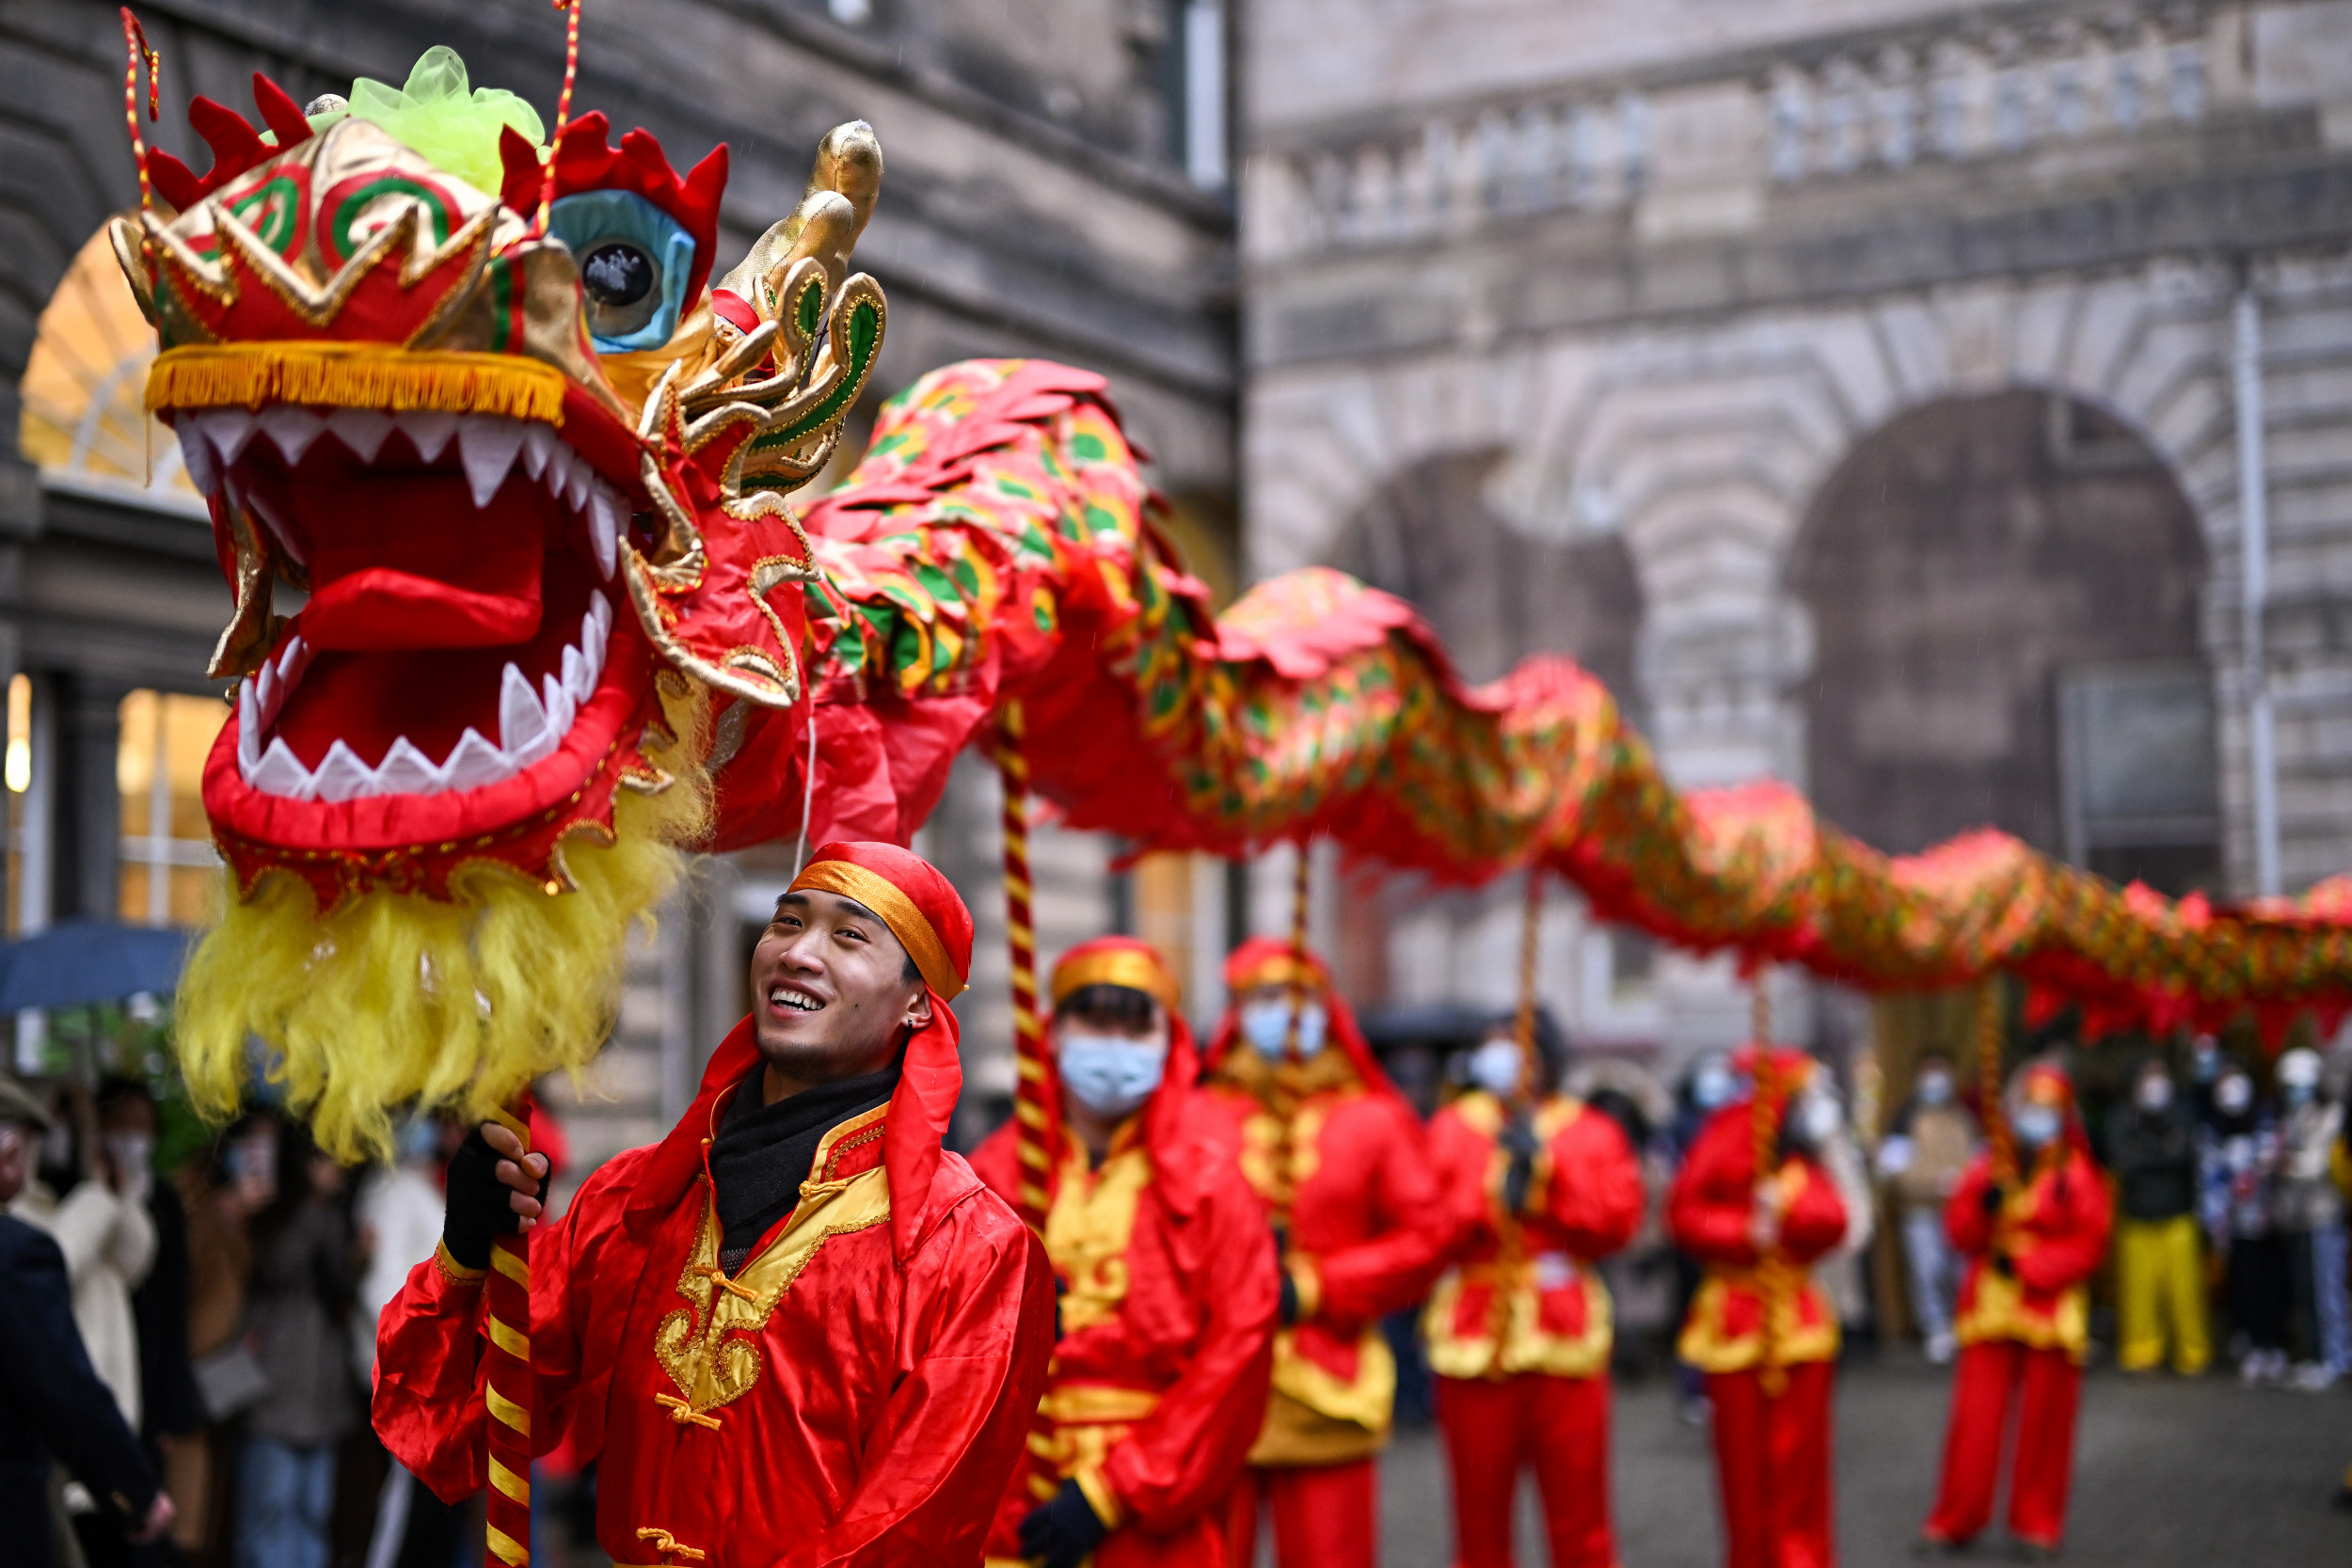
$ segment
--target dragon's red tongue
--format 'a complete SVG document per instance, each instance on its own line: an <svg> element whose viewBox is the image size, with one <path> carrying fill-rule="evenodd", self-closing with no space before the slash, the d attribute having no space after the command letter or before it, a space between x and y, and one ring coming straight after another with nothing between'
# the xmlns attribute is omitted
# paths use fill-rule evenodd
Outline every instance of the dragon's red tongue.
<svg viewBox="0 0 2352 1568"><path fill-rule="evenodd" d="M310 545L309 569L312 593L303 615L304 635L315 649L352 651L500 646L526 641L536 634L542 612L542 579L546 545L541 492L527 482L504 484L485 510L474 509L463 483L444 473L373 480L369 484L298 491L293 499Z"/></svg>

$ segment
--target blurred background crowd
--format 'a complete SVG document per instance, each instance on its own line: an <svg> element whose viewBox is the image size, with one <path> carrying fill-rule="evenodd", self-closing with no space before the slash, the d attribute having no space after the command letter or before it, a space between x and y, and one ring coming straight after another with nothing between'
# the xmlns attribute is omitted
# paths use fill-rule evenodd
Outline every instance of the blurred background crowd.
<svg viewBox="0 0 2352 1568"><path fill-rule="evenodd" d="M452 1568L482 1559L478 1504L446 1507L388 1459L365 1418L377 1315L440 1237L442 1167L465 1131L447 1120L411 1119L392 1165L348 1170L321 1156L300 1126L261 1101L222 1129L200 1124L174 1090L154 1017L91 1008L75 1068L24 1082L21 1131L32 1142L24 1184L8 1212L53 1237L63 1255L72 1318L90 1362L177 1509L167 1534L144 1544L60 1470L52 1493L58 1544L82 1562L225 1568ZM2085 1047L2046 1032L2023 1047L2069 1069L2118 1207L2115 1241L2093 1292L2094 1354L2132 1374L2233 1378L2247 1386L2321 1396L2352 1374L2344 1215L2352 1171L2344 1115L2352 1051L2234 1052L2212 1037ZM1848 1201L1849 1234L1816 1269L1844 1320L1849 1356L1951 1358L1959 1266L1943 1228L1943 1205L1983 1140L1980 1065L1925 1028L1908 1030L1916 1049L1862 1053L1842 1071L1818 1057L1795 1113ZM1534 1028L1546 1078L1618 1122L1642 1159L1652 1203L1635 1243L1602 1265L1615 1303L1619 1379L1671 1384L1684 1421L1708 1420L1701 1378L1674 1360L1673 1340L1700 1271L1665 1235L1661 1199L1708 1115L1745 1092L1727 1054L1704 1054L1669 1082L1639 1060L1575 1048L1547 1012ZM1366 1030L1401 1089L1425 1117L1470 1085L1471 1055L1487 1039L1511 1037L1512 1015L1425 1007L1374 1015ZM593 1471L559 1449L533 1486L537 1560L592 1563ZM1430 1385L1414 1310L1388 1323L1400 1368L1399 1421L1430 1419ZM565 1164L561 1124L541 1111L533 1142ZM1907 1032L1899 1006L1883 1010L1888 1045Z"/></svg>

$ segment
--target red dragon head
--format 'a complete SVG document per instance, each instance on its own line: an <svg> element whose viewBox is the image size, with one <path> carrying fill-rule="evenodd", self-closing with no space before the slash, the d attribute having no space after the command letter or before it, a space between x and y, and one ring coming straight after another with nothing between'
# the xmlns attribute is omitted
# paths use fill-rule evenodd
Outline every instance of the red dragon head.
<svg viewBox="0 0 2352 1568"><path fill-rule="evenodd" d="M206 767L204 800L230 873L228 912L190 961L179 1028L192 1083L217 1104L235 1092L248 1033L259 1035L329 1142L349 1149L381 1137L382 1107L416 1095L495 1104L538 1069L586 1060L608 1027L619 940L628 919L659 897L707 809L701 730L712 702L782 708L799 701L810 546L781 494L820 469L875 359L886 319L880 288L844 266L880 180L880 150L862 122L827 137L809 195L713 307L709 278L725 149L680 178L643 130L610 148L601 114L564 125L549 150L503 132L504 199L476 188L358 114L313 123L260 76L255 96L270 135L201 98L190 117L216 151L206 177L153 154L155 188L176 210L116 220L114 246L161 341L147 403L177 431L191 478L207 497L234 607L211 673L235 681L232 714ZM353 1049L348 1032L381 1018L381 1049ZM291 616L273 610L278 583L308 596Z"/></svg>

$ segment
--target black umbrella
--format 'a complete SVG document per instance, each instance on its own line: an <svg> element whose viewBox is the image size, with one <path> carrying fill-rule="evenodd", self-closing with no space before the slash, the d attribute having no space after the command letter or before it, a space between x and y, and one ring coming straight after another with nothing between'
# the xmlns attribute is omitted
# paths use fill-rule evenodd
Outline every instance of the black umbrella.
<svg viewBox="0 0 2352 1568"><path fill-rule="evenodd" d="M0 1015L25 1007L60 1007L120 1001L137 992L168 994L176 986L188 941L187 932L167 928L141 927L97 920L69 920L19 942L0 945Z"/></svg>

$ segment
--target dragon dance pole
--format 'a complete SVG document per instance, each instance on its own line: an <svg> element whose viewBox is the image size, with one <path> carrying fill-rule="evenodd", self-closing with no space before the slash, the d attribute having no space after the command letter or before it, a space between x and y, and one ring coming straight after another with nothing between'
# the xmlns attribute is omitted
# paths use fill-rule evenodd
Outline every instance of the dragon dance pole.
<svg viewBox="0 0 2352 1568"><path fill-rule="evenodd" d="M531 1362L529 1234L495 1236L485 1290L488 1334L484 1397L487 1407L486 1544L491 1557L511 1568L520 1568L529 1561L532 1427L536 1384ZM520 1141L525 1157L532 1150L528 1120L502 1109L495 1118Z"/></svg>
<svg viewBox="0 0 2352 1568"><path fill-rule="evenodd" d="M1777 1180L1776 1151L1779 1138L1779 1088L1772 1041L1772 1021L1767 969L1759 963L1752 986L1752 1024L1755 1058L1751 1120L1754 1168L1758 1185ZM1782 1318L1787 1296L1784 1260L1777 1243L1762 1252L1757 1263L1757 1280L1762 1307L1759 1385L1767 1397L1778 1397L1786 1388L1787 1377L1782 1359Z"/></svg>
<svg viewBox="0 0 2352 1568"><path fill-rule="evenodd" d="M1987 1137L1991 1175L1995 1185L2005 1189L2014 1184L2017 1173L2014 1139L2005 1113L2002 1051L2004 1033L1999 974L1989 973L1979 992L1976 1013L1976 1049L1979 1080L1980 1111Z"/></svg>
<svg viewBox="0 0 2352 1568"><path fill-rule="evenodd" d="M1020 1167L1017 1207L1024 1222L1041 1236L1046 1216L1049 1148L1043 1048L1038 1005L1037 966L1028 847L1028 768L1022 750L1024 717L1020 703L1009 702L999 716L997 759L1002 785L1003 877L1006 900L1016 1071L1015 1102L1017 1152Z"/></svg>
<svg viewBox="0 0 2352 1568"><path fill-rule="evenodd" d="M1519 960L1518 991L1514 1035L1520 1053L1518 1078L1512 1097L1514 1113L1525 1114L1534 1097L1530 1085L1534 1069L1536 990L1542 896L1541 868L1531 863L1527 874Z"/></svg>

